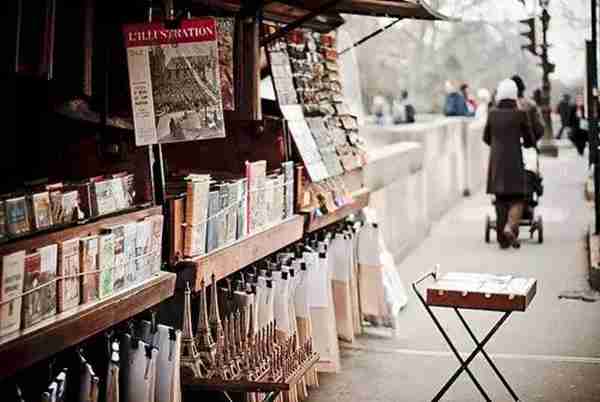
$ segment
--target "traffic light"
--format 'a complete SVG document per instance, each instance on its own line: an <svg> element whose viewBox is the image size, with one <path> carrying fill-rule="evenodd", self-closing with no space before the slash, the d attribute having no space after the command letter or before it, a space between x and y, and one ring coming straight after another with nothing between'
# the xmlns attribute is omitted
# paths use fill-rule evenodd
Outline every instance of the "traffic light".
<svg viewBox="0 0 600 402"><path fill-rule="evenodd" d="M536 43L536 17L532 17L527 19L518 21L523 24L524 24L528 27L528 31L522 32L519 34L529 40L529 43L521 46L521 49L525 49L534 55L537 55L536 48L537 44Z"/></svg>
<svg viewBox="0 0 600 402"><path fill-rule="evenodd" d="M540 18L542 23L543 29L546 30L548 29L548 26L551 19L551 17L547 10L545 9L544 9Z"/></svg>
<svg viewBox="0 0 600 402"><path fill-rule="evenodd" d="M542 67L544 75L548 75L554 73L555 71L555 64L548 61L542 61L542 63L537 64Z"/></svg>

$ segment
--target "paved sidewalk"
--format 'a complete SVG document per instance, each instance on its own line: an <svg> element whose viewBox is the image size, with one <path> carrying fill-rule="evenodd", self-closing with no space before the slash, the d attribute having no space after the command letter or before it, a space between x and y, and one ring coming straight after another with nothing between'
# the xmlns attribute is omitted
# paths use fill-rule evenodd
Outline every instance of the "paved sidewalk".
<svg viewBox="0 0 600 402"><path fill-rule="evenodd" d="M545 242L541 245L534 241L524 241L521 250L499 250L497 243L487 244L483 242L485 213L493 213L488 197L482 192L460 203L439 222L422 245L398 267L410 297L409 304L401 314L400 328L396 337L391 337L389 331L379 330L360 338L352 347L343 349L343 372L336 375L323 375L321 389L311 395L311 402L429 401L459 365L409 288L410 282L439 262L443 271L517 273L538 278L538 293L527 312L513 314L486 347L488 352L497 356L497 364L523 401L600 401L600 304L558 299L560 291L587 289L587 268L584 237L590 214L583 198L583 190L587 167L586 159L578 156L573 148L561 148L559 159L541 159L546 192L537 211L545 220ZM494 401L511 401L510 396L480 355L473 369ZM461 351L470 352L474 345L452 310L443 310L441 316L443 324ZM464 402L483 400L467 376L463 374L443 400ZM467 312L466 316L480 338L494 323L499 314L486 312Z"/></svg>

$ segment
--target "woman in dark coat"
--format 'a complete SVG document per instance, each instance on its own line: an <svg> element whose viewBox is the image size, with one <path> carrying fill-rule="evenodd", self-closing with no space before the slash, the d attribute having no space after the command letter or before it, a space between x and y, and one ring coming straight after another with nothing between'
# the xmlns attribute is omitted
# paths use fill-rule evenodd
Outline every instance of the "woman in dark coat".
<svg viewBox="0 0 600 402"><path fill-rule="evenodd" d="M518 90L514 81L507 79L499 84L496 97L497 105L489 112L487 123L485 127L483 141L491 147L488 171L487 193L494 194L496 199L497 229L499 243L502 248L518 247L518 234L519 226L525 205L526 187L526 177L521 146L532 147L538 139L532 127L528 113L519 109L517 104Z"/></svg>

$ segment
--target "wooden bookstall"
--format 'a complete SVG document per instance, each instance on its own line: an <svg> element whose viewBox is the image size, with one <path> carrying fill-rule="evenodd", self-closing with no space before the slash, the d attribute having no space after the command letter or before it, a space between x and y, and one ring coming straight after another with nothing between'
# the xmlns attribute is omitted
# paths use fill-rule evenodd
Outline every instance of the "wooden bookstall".
<svg viewBox="0 0 600 402"><path fill-rule="evenodd" d="M147 21L149 11L161 11L155 3L141 0L131 2L83 0L75 7L52 0L42 1L33 14L44 16L41 21L31 21L22 11L26 0L13 0L15 6L5 17L14 34L16 54L9 64L6 76L9 98L15 98L14 113L17 124L13 132L3 137L6 158L0 159L4 179L0 186L0 192L12 192L33 179L45 178L49 183L128 171L136 175L136 207L76 224L56 227L0 241L0 256L18 250L35 248L96 231L102 227L164 213L163 258L173 273L161 272L136 286L94 303L81 306L0 341L0 380L22 373L27 368L133 317L173 296L176 282L181 276L179 263L195 263L196 273L192 291L200 291L202 279L222 279L358 211L369 203L369 192L363 185L361 168L342 175L353 200L323 216L314 215L314 203L308 209L297 203L296 215L203 256L184 258L182 227L185 205L183 197L166 194L169 173L217 171L242 176L245 161L266 160L269 169L278 168L282 162L291 160L302 166L302 161L276 103L261 98L260 82L271 74L264 47L300 27L323 33L332 31L345 22L339 13L346 13L420 19L441 19L425 3L399 0L379 1L314 0L306 1L187 0L181 14L225 16L235 17L236 28L233 76L236 110L225 113L226 139L135 147L122 24ZM191 389L242 392L288 391L299 383L319 360L315 354L290 376L277 383L225 381L220 383L183 379ZM276 31L265 31L262 22L277 23ZM310 185L297 187L296 198L303 197ZM39 22L40 32L31 30Z"/></svg>
<svg viewBox="0 0 600 402"><path fill-rule="evenodd" d="M132 173L135 179L135 194L129 207L106 214L80 217L69 223L63 223L17 235L6 235L0 239L0 257L21 250L28 251L67 240L99 233L101 229L164 214L155 184L157 153L151 146L135 147L131 120L117 112L130 99L121 95L128 92L126 62L122 55L121 24L139 14L136 6L111 14L110 9L116 2L101 3L94 0L84 0L75 6L52 0L28 4L21 0L9 1L9 13L4 16L14 28L15 46L14 62L5 73L14 126L3 136L2 145L7 157L0 160L4 180L0 184L0 194L14 193L22 194L52 183L65 182L67 187L91 177L113 177L123 172ZM27 378L26 398L39 397L48 379L28 376L29 370L51 362L55 355L97 338L101 334L172 297L175 290L176 274L162 271L98 300L79 305L26 328L0 338L0 388L7 383L10 388ZM44 15L42 22L34 19Z"/></svg>

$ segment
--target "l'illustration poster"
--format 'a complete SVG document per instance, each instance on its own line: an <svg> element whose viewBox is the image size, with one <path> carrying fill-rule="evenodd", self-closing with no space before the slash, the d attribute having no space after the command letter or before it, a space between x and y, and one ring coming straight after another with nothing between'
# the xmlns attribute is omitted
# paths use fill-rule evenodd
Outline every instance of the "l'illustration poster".
<svg viewBox="0 0 600 402"><path fill-rule="evenodd" d="M124 26L125 45L127 49L129 76L136 140L136 145L177 142L225 137L217 42L217 27L214 18L182 20L181 25L175 29L167 29L162 23L134 24Z"/></svg>

